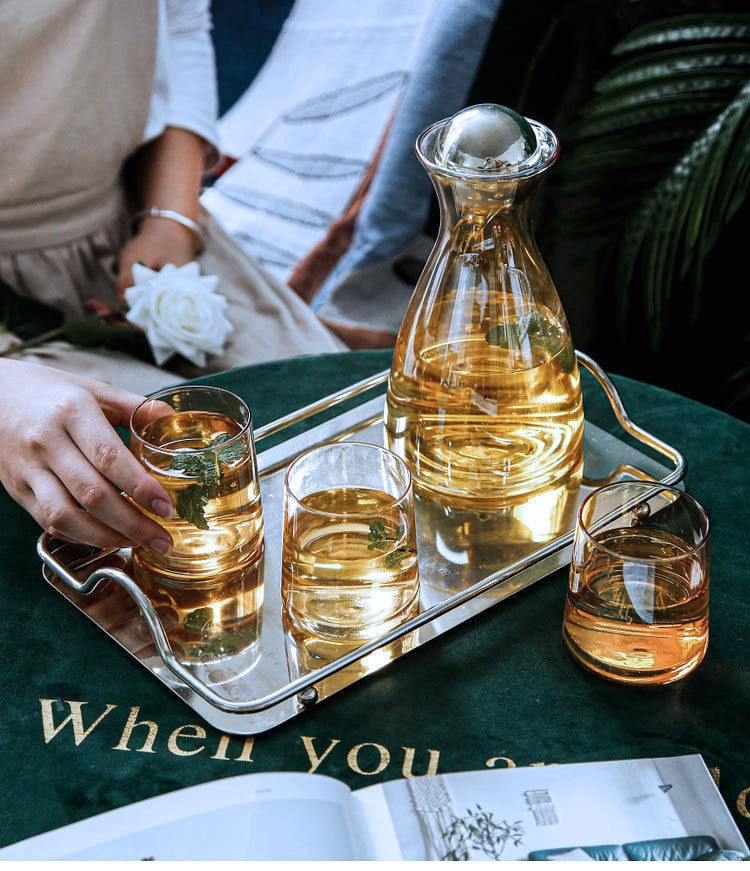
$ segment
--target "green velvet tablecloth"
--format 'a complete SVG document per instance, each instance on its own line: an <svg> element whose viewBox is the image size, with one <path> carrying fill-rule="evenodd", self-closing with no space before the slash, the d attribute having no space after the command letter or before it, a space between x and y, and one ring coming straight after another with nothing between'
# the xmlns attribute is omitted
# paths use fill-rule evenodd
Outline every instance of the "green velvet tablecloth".
<svg viewBox="0 0 750 871"><path fill-rule="evenodd" d="M563 569L288 722L253 739L223 735L210 726L43 581L35 546L40 529L4 492L0 494L0 587L2 591L0 754L4 795L0 807L0 841L3 845L127 803L205 781L247 772L280 770L315 771L341 778L354 788L408 774L502 766L701 753L719 781L720 789L746 840L750 840L750 642L750 559L750 505L747 498L750 467L750 425L668 392L622 378L614 379L633 420L683 453L688 461L687 488L706 508L712 521L710 639L707 657L693 674L669 687L627 688L602 681L578 668L563 650L560 628L567 573ZM388 352L362 352L285 361L237 370L207 380L237 392L250 402L256 427L389 365ZM586 416L615 433L620 431L597 384L585 377Z"/></svg>

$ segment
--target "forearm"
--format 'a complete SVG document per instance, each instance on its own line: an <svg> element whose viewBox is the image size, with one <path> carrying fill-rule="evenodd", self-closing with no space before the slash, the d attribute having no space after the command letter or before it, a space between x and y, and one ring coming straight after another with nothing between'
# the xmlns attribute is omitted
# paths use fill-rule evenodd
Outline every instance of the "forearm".
<svg viewBox="0 0 750 871"><path fill-rule="evenodd" d="M182 128L168 127L156 139L143 147L136 160L133 184L137 210L148 209L154 207L173 210L194 221L198 218L202 176L204 171L205 143L197 134Z"/></svg>
<svg viewBox="0 0 750 871"><path fill-rule="evenodd" d="M204 169L205 143L201 137L183 128L167 127L156 139L144 146L134 159L130 168L130 189L136 213L154 208L179 214L198 225L199 201L202 174ZM140 262L152 269L160 269L169 262L179 266L193 260L201 251L202 241L194 230L171 218L144 216L138 218L135 234L120 252L117 288L120 301L124 303L124 292L132 283L132 267L135 262Z"/></svg>

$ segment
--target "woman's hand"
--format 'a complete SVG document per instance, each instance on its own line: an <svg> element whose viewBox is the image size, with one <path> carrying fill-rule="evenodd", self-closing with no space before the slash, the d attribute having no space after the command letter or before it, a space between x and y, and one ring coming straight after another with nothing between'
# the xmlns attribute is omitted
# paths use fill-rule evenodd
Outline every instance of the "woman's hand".
<svg viewBox="0 0 750 871"><path fill-rule="evenodd" d="M122 249L119 256L117 289L119 304L124 305L124 291L133 285L132 267L135 263L140 262L151 269L159 270L169 262L179 267L195 259L196 253L196 238L192 231L178 223L165 218L155 218L147 217L141 223L137 232Z"/></svg>
<svg viewBox="0 0 750 871"><path fill-rule="evenodd" d="M140 466L112 427L128 425L131 413L143 398L99 381L25 362L0 359L0 436L3 448L0 454L0 480L10 495L52 536L105 548L141 545L163 554L173 546L168 533L123 496L123 492L152 513L169 519L174 509L167 491Z"/></svg>

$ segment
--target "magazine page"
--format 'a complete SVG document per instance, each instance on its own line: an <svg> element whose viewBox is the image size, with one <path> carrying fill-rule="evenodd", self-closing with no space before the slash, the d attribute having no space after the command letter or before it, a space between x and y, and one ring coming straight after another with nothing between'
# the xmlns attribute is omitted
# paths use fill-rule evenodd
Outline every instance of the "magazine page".
<svg viewBox="0 0 750 871"><path fill-rule="evenodd" d="M650 858L669 858L702 856L712 849L749 852L700 755L666 758L538 766L425 776L395 781L354 792L355 799L366 807L386 803L390 813L390 827L380 829L387 841L396 839L403 859L416 860L523 860L539 850L532 858L625 859L641 853ZM682 839L672 844L652 844L665 839Z"/></svg>
<svg viewBox="0 0 750 871"><path fill-rule="evenodd" d="M362 858L358 845L362 843L348 787L328 776L297 773L260 773L235 776L180 790L123 807L20 842L0 850L0 860L298 860L314 858L324 860L354 860Z"/></svg>

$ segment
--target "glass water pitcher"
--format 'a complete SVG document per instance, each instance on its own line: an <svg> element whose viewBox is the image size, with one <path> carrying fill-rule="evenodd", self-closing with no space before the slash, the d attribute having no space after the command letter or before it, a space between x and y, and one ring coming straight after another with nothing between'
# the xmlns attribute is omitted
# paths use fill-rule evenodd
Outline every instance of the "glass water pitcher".
<svg viewBox="0 0 750 871"><path fill-rule="evenodd" d="M442 217L437 240L413 294L399 332L389 379L385 416L388 446L405 458L413 474L416 493L450 508L523 514L524 506L542 506L548 535L554 533L555 502L579 486L582 466L583 412L579 373L568 324L557 293L534 239L529 212L530 199L559 153L558 139L550 129L503 106L484 104L468 108L426 129L417 140L416 151L437 192Z"/></svg>

